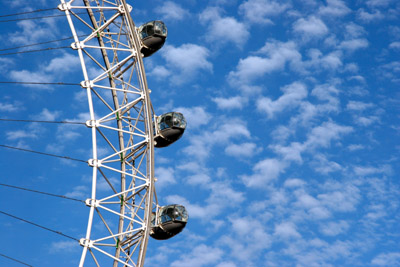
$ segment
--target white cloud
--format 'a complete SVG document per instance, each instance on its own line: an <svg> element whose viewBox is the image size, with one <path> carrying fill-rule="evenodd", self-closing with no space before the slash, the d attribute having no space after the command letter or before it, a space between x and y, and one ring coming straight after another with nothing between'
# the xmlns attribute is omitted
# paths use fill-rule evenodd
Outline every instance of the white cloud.
<svg viewBox="0 0 400 267"><path fill-rule="evenodd" d="M299 104L299 114L296 116L292 116L290 120L289 127L293 129L289 132L286 134L293 134L295 131L294 127L296 127L299 125L303 126L308 127L310 126L310 122L314 121L316 117L322 115L324 111L326 111L323 104L314 105L307 101L304 101Z"/></svg>
<svg viewBox="0 0 400 267"><path fill-rule="evenodd" d="M176 111L182 113L184 116L187 122L187 128L190 129L195 129L201 126L206 125L207 125L212 118L212 115L207 112L204 107L197 106L197 107L188 108L182 107L180 107L176 108Z"/></svg>
<svg viewBox="0 0 400 267"><path fill-rule="evenodd" d="M380 72L384 78L389 79L393 82L396 83L400 81L399 77L400 69L400 61L392 61L392 62L385 64L380 67Z"/></svg>
<svg viewBox="0 0 400 267"><path fill-rule="evenodd" d="M231 139L246 138L250 138L250 133L247 128L246 123L238 119L218 119L214 118L213 123L208 126L209 131L202 131L199 135L195 135L190 138L190 145L183 150L186 155L194 156L198 159L204 160L208 158L211 150L213 146L218 145L224 145L228 143Z"/></svg>
<svg viewBox="0 0 400 267"><path fill-rule="evenodd" d="M355 166L354 169L354 173L359 176L369 176L379 174L384 174L389 175L392 173L392 169L390 165L384 165L380 167L364 166Z"/></svg>
<svg viewBox="0 0 400 267"><path fill-rule="evenodd" d="M7 71L15 66L15 59L13 59L1 57L0 60L0 71L4 72Z"/></svg>
<svg viewBox="0 0 400 267"><path fill-rule="evenodd" d="M274 235L278 236L281 238L287 239L288 238L299 238L302 236L298 233L296 225L291 222L282 222L282 223L275 225L275 230Z"/></svg>
<svg viewBox="0 0 400 267"><path fill-rule="evenodd" d="M25 20L16 23L18 27L22 29L22 31L16 31L8 36L8 39L11 43L24 45L37 43L42 40L56 39L54 33L58 32L54 22L55 21L47 20L43 20L47 23L43 23L31 20ZM36 34L32 34L33 31Z"/></svg>
<svg viewBox="0 0 400 267"><path fill-rule="evenodd" d="M262 160L255 164L253 168L253 175L241 175L242 180L247 187L263 188L269 185L273 181L277 179L280 175L280 174L284 172L287 166L285 163L273 158L269 158Z"/></svg>
<svg viewBox="0 0 400 267"><path fill-rule="evenodd" d="M112 189L111 188L109 184L103 177L99 177L99 178L97 181L96 188L98 191L99 192L111 192ZM113 185L114 189L120 188L120 179L118 179L114 177L108 177L109 182ZM114 193L113 191L112 195ZM89 180L88 178L87 180Z"/></svg>
<svg viewBox="0 0 400 267"><path fill-rule="evenodd" d="M57 119L60 115L60 111L50 111L46 108L45 108L38 114L33 116L36 120L53 121Z"/></svg>
<svg viewBox="0 0 400 267"><path fill-rule="evenodd" d="M236 97L224 98L220 97L212 98L212 101L216 103L219 109L242 109L245 104L246 106L248 99L240 96L234 96Z"/></svg>
<svg viewBox="0 0 400 267"><path fill-rule="evenodd" d="M272 24L271 17L275 17L287 10L291 6L284 1L264 0L248 0L244 2L239 6L239 13L243 15L246 20L252 23Z"/></svg>
<svg viewBox="0 0 400 267"><path fill-rule="evenodd" d="M366 4L370 7L385 7L390 4L390 3L394 1L392 0L370 0L366 1Z"/></svg>
<svg viewBox="0 0 400 267"><path fill-rule="evenodd" d="M173 168L169 167L168 168L162 167L159 167L155 168L155 176L157 179L156 185L159 190L161 190L169 185L176 184L175 173Z"/></svg>
<svg viewBox="0 0 400 267"><path fill-rule="evenodd" d="M312 164L317 172L324 174L329 174L329 173L337 171L342 170L342 166L336 162L334 161L330 161L326 156L322 154L317 154L319 155L316 155L314 160L312 163Z"/></svg>
<svg viewBox="0 0 400 267"><path fill-rule="evenodd" d="M52 242L49 249L50 251L50 253L63 253L75 251L79 251L80 248L79 247L77 242L75 241L60 241L56 242Z"/></svg>
<svg viewBox="0 0 400 267"><path fill-rule="evenodd" d="M291 178L293 179L289 179L285 181L284 186L287 187L291 188L294 187L301 187L307 183L302 180L297 178Z"/></svg>
<svg viewBox="0 0 400 267"><path fill-rule="evenodd" d="M336 124L332 122L325 122L320 126L314 127L307 135L307 139L304 143L296 142L291 142L291 144L286 146L278 144L271 144L270 148L280 155L285 162L294 161L301 164L303 161L301 154L307 152L311 152L318 148L328 148L333 140L337 140L343 135L351 132L354 128L347 126L343 126ZM337 169L338 166L331 162L328 166L325 166L325 168L330 165L330 168ZM324 169L319 170L324 172ZM328 169L325 169L326 172Z"/></svg>
<svg viewBox="0 0 400 267"><path fill-rule="evenodd" d="M296 210L296 214L295 219L302 221L306 219L317 220L321 220L326 219L332 216L331 212L328 208L324 206L322 202L307 192L302 187L294 191L294 195L296 196L296 201L293 205L295 206Z"/></svg>
<svg viewBox="0 0 400 267"><path fill-rule="evenodd" d="M235 263L231 262L221 262L223 263L219 263L219 264L215 266L218 267L237 267L237 265Z"/></svg>
<svg viewBox="0 0 400 267"><path fill-rule="evenodd" d="M207 41L213 43L213 45L218 44L222 44L230 42L234 43L236 46L241 47L244 45L249 37L249 33L244 24L238 21L233 17L221 17L219 10L216 8L208 8L200 14L200 22L205 25L209 25L205 38Z"/></svg>
<svg viewBox="0 0 400 267"><path fill-rule="evenodd" d="M171 267L189 267L187 266L195 267L210 266L215 265L215 263L221 259L223 255L223 251L218 248L213 247L202 244L193 249L189 254L183 254L178 260L171 262Z"/></svg>
<svg viewBox="0 0 400 267"><path fill-rule="evenodd" d="M374 106L374 104L372 103L366 103L359 101L349 101L346 107L348 110L361 111L365 110Z"/></svg>
<svg viewBox="0 0 400 267"><path fill-rule="evenodd" d="M366 148L363 146L365 145L359 144L352 144L348 146L348 150L353 151L354 151Z"/></svg>
<svg viewBox="0 0 400 267"><path fill-rule="evenodd" d="M46 131L47 130L39 125L41 124L33 122L35 123L30 123L24 128L26 129L21 129L14 131L6 131L5 133L7 140L18 140L19 143L24 144L20 142L24 141L21 139L37 139L43 135Z"/></svg>
<svg viewBox="0 0 400 267"><path fill-rule="evenodd" d="M170 69L172 74L170 77L172 83L180 85L186 83L195 78L196 74L202 71L211 72L213 68L212 63L208 61L209 54L209 50L205 47L193 44L184 44L179 47L176 47L169 45L164 46L161 56L166 60L166 66Z"/></svg>
<svg viewBox="0 0 400 267"><path fill-rule="evenodd" d="M323 222L320 226L320 230L324 235L331 236L336 236L343 233L347 231L349 227L350 226L348 222L343 220L341 220L337 222L334 221L330 222Z"/></svg>
<svg viewBox="0 0 400 267"><path fill-rule="evenodd" d="M360 190L354 185L347 183L342 184L338 182L332 182L328 181L323 185L328 192L320 194L319 193L317 197L320 203L332 211L345 212L350 212L355 210L361 199L361 195Z"/></svg>
<svg viewBox="0 0 400 267"><path fill-rule="evenodd" d="M350 52L352 52L359 49L365 48L369 46L369 42L364 38L357 38L359 39L346 40L342 41L339 45L338 48L341 49L346 50Z"/></svg>
<svg viewBox="0 0 400 267"><path fill-rule="evenodd" d="M220 126L217 130L212 133L212 136L215 141L215 142L219 142L228 141L229 138L250 138L250 132L247 127L245 122L240 120L230 120L232 121L228 121Z"/></svg>
<svg viewBox="0 0 400 267"><path fill-rule="evenodd" d="M10 79L11 79L15 81L22 82L35 82L40 83L51 82L53 77L49 77L45 72L33 72L26 70L13 70L9 72ZM35 85L23 84L22 86L38 88L45 89L49 89L49 87L48 86L40 85Z"/></svg>
<svg viewBox="0 0 400 267"><path fill-rule="evenodd" d="M229 81L234 83L238 82L249 81L262 76L266 73L270 72L277 69L283 69L285 62L286 62L284 58L279 58L280 61L274 61L270 62L268 59L257 56L250 56L244 59L240 59L235 71L230 72L228 78L233 80Z"/></svg>
<svg viewBox="0 0 400 267"><path fill-rule="evenodd" d="M228 155L235 157L242 158L242 157L247 158L253 157L261 151L261 147L259 149L255 143L244 143L240 144L232 144L226 147L224 152Z"/></svg>
<svg viewBox="0 0 400 267"><path fill-rule="evenodd" d="M357 12L358 18L363 21L369 23L367 22L371 22L375 20L380 20L384 18L384 14L382 14L379 10L375 10L375 12L374 13L370 13L366 11L362 8L360 8Z"/></svg>
<svg viewBox="0 0 400 267"><path fill-rule="evenodd" d="M306 38L319 38L327 34L328 32L328 28L322 20L314 16L312 16L307 19L301 18L294 23L293 28L294 32L301 34Z"/></svg>
<svg viewBox="0 0 400 267"><path fill-rule="evenodd" d="M34 71L24 70L14 70L10 71L9 75L12 80L20 82L33 82L42 83L53 82L56 77L61 77L76 70L76 66L79 65L79 58L70 54L65 53L58 57L54 58L47 62L39 65ZM52 90L50 86L46 85L39 85L25 84L21 86L51 90Z"/></svg>
<svg viewBox="0 0 400 267"><path fill-rule="evenodd" d="M16 112L24 109L22 103L15 101L12 103L1 103L0 101L0 111L5 112Z"/></svg>
<svg viewBox="0 0 400 267"><path fill-rule="evenodd" d="M79 129L77 125L65 124L61 124L57 129L57 140L62 144L75 140L82 135L81 134L78 130Z"/></svg>
<svg viewBox="0 0 400 267"><path fill-rule="evenodd" d="M352 129L354 128L347 126L343 126L336 124L332 122L325 122L320 126L313 128L309 134L308 133L308 138L306 142L305 143L306 146L311 148L314 147L327 147L329 146L331 141L339 139L341 135L349 133L354 130Z"/></svg>
<svg viewBox="0 0 400 267"><path fill-rule="evenodd" d="M327 0L327 5L319 8L319 14L325 16L330 16L328 17L335 16L343 16L351 12L351 9L347 7L345 3L343 1L339 0Z"/></svg>
<svg viewBox="0 0 400 267"><path fill-rule="evenodd" d="M64 195L71 198L73 198L84 199L88 197L90 193L90 189L88 187L84 185L79 185L81 186L75 186L71 192L68 192Z"/></svg>
<svg viewBox="0 0 400 267"><path fill-rule="evenodd" d="M189 15L189 12L185 9L183 9L180 5L170 1L165 1L162 6L158 6L155 10L156 13L161 14L163 20L175 20L179 21L185 18L185 17Z"/></svg>
<svg viewBox="0 0 400 267"><path fill-rule="evenodd" d="M159 80L163 80L167 78L167 77L171 75L171 72L166 67L162 66L155 66L157 67L152 68L148 75L155 79Z"/></svg>
<svg viewBox="0 0 400 267"><path fill-rule="evenodd" d="M321 111L325 111L330 112L335 111L339 111L340 105L340 101L338 97L339 93L339 90L333 85L327 84L323 84L325 85L319 85L314 88L310 94L316 97L320 100L323 101L327 101L325 102L327 103L318 105L318 110Z"/></svg>
<svg viewBox="0 0 400 267"><path fill-rule="evenodd" d="M17 130L15 131L10 131L6 132L6 136L7 140L13 140L29 138L36 139L38 138L38 136L36 132L27 131L23 130Z"/></svg>
<svg viewBox="0 0 400 267"><path fill-rule="evenodd" d="M245 199L243 192L236 191L230 184L230 180L222 180L211 183L208 187L211 191L209 198L207 199L207 203L209 203L209 206L214 206L218 208L218 212L221 212L228 207L236 207L241 205ZM218 203L217 205L214 203Z"/></svg>
<svg viewBox="0 0 400 267"><path fill-rule="evenodd" d="M294 68L298 67L298 66L301 61L301 55L299 52L295 43L291 41L285 43L275 40L270 40L257 53L268 57L256 56L249 56L244 59L240 59L235 71L231 71L228 76L229 83L233 86L242 86L249 85L254 80L274 71L283 70L286 64L289 63Z"/></svg>
<svg viewBox="0 0 400 267"><path fill-rule="evenodd" d="M251 216L239 217L234 217L228 218L231 223L232 229L228 230L233 234L230 236L226 235L221 238L220 243L230 248L231 252L231 257L241 266L245 265L248 266L253 266L251 259L271 246L272 240L271 236L267 233L266 229L261 221L256 219Z"/></svg>
<svg viewBox="0 0 400 267"><path fill-rule="evenodd" d="M43 67L43 71L47 73L70 72L76 69L76 67L80 65L79 57L75 55L65 53L58 57L51 59L49 63L44 66Z"/></svg>
<svg viewBox="0 0 400 267"><path fill-rule="evenodd" d="M363 116L355 116L354 119L355 123L361 126L367 127L374 123L379 122L379 117L377 116L367 116L369 117Z"/></svg>
<svg viewBox="0 0 400 267"><path fill-rule="evenodd" d="M342 67L343 63L341 58L343 54L339 51L335 51L330 53L326 55L323 55L321 51L317 49L309 49L308 53L310 60L303 62L305 68L310 68L310 67L314 68L314 71L321 71L326 70L331 71L335 71L341 67Z"/></svg>
<svg viewBox="0 0 400 267"><path fill-rule="evenodd" d="M390 42L389 48L393 49L400 50L400 42L392 42L391 44Z"/></svg>
<svg viewBox="0 0 400 267"><path fill-rule="evenodd" d="M367 34L366 30L362 26L358 25L353 22L352 22L348 24L347 24L345 28L346 30L345 34L346 38L352 39L354 38L358 38L363 36Z"/></svg>
<svg viewBox="0 0 400 267"><path fill-rule="evenodd" d="M294 133L294 129L290 127L281 125L278 126L278 127L271 132L271 137L276 141L279 143L283 143L285 141Z"/></svg>
<svg viewBox="0 0 400 267"><path fill-rule="evenodd" d="M298 142L292 142L291 144L287 146L277 145L270 145L270 146L275 152L281 156L282 156L283 160L288 161L294 161L301 164L303 161L301 154L304 150L305 149L304 145Z"/></svg>
<svg viewBox="0 0 400 267"><path fill-rule="evenodd" d="M344 70L348 72L355 73L357 73L359 70L359 68L357 64L355 63L348 63L347 65L346 63Z"/></svg>
<svg viewBox="0 0 400 267"><path fill-rule="evenodd" d="M189 218L195 218L207 220L217 215L219 211L213 206L201 204L193 204L191 203L186 199L180 196L176 195L170 195L165 198L167 203L178 203L186 208L188 212Z"/></svg>
<svg viewBox="0 0 400 267"><path fill-rule="evenodd" d="M372 259L371 263L372 265L383 266L399 266L400 264L400 252L388 252L386 253L381 253Z"/></svg>
<svg viewBox="0 0 400 267"><path fill-rule="evenodd" d="M292 109L299 105L302 99L304 99L308 95L307 89L303 83L295 82L280 89L285 93L280 97L274 101L269 98L265 97L259 98L256 105L258 110L267 113L268 118L273 118L276 113L285 111L285 109Z"/></svg>
<svg viewBox="0 0 400 267"><path fill-rule="evenodd" d="M185 181L189 184L192 185L206 185L211 181L210 176L204 173L199 173L186 177Z"/></svg>

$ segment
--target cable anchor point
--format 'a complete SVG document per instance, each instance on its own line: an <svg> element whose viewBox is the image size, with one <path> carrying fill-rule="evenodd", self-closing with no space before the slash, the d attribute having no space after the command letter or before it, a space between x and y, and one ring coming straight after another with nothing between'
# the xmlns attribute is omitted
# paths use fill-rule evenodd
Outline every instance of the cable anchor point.
<svg viewBox="0 0 400 267"><path fill-rule="evenodd" d="M83 238L82 237L79 241L80 245L84 247L93 247L93 241Z"/></svg>

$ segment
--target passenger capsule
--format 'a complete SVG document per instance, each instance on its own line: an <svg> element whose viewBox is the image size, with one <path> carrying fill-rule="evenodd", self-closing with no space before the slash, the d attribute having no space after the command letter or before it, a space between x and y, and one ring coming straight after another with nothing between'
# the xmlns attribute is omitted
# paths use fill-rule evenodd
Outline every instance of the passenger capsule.
<svg viewBox="0 0 400 267"><path fill-rule="evenodd" d="M184 206L175 204L171 205L160 207L157 215L153 213L152 224L151 233L150 231L150 236L158 240L163 240L168 239L172 237L181 232L186 225L188 218L188 214Z"/></svg>
<svg viewBox="0 0 400 267"><path fill-rule="evenodd" d="M167 35L167 28L162 21L153 21L146 23L139 27L139 35L141 39L142 44L141 53L146 57L150 56L157 51L164 45Z"/></svg>
<svg viewBox="0 0 400 267"><path fill-rule="evenodd" d="M154 140L156 141L155 147L165 147L173 143L179 139L183 134L186 128L186 121L182 113L176 112L170 112L159 116L155 125L155 136Z"/></svg>

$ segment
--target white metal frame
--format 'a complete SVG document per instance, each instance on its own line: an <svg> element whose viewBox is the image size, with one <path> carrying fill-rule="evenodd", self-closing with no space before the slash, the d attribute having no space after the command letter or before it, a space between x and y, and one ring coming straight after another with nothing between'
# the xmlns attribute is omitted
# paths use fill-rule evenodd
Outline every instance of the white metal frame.
<svg viewBox="0 0 400 267"><path fill-rule="evenodd" d="M154 113L152 107L140 50L141 45L137 30L129 14L132 8L123 0L83 0L84 6L73 5L75 0L67 2L60 0L59 9L65 13L74 38L71 48L78 52L84 78L81 84L87 93L90 117L86 124L91 129L93 156L88 162L93 169L92 176L92 195L86 202L90 209L86 236L79 241L83 249L79 267L89 264L97 266L109 265L108 261L114 266L143 266L151 224L151 215L156 206L154 187L154 156L153 125ZM104 178L109 187L104 192L98 191L98 180ZM99 147L107 150L107 156L99 157ZM90 264L88 259L90 253L92 259ZM82 16L82 11L88 11ZM95 227L101 225L100 230Z"/></svg>

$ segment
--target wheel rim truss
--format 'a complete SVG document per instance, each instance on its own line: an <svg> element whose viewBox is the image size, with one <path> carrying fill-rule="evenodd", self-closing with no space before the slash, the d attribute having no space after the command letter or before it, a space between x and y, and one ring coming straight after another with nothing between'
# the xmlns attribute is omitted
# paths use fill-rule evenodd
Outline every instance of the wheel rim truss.
<svg viewBox="0 0 400 267"><path fill-rule="evenodd" d="M71 48L78 52L84 78L80 85L86 90L89 105L90 119L85 124L92 130L92 157L88 162L93 169L91 198L86 200L86 204L90 209L86 236L79 241L83 249L79 266L84 266L88 253L97 267L104 262L112 262L114 267L120 264L124 266L143 266L150 228L151 213L157 205L154 190L153 120L154 114L150 100L142 59L138 34L129 13L132 8L126 4L125 0L103 1L94 1L84 0L84 6L74 6L72 1L66 2L62 0L58 8L65 13L74 38ZM99 231L94 226L102 225Z"/></svg>

